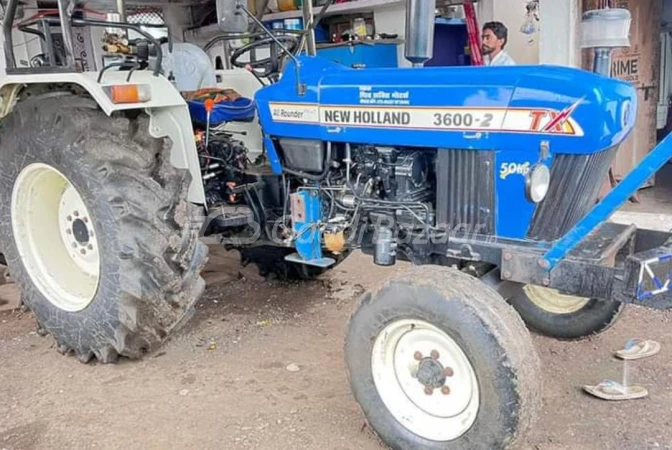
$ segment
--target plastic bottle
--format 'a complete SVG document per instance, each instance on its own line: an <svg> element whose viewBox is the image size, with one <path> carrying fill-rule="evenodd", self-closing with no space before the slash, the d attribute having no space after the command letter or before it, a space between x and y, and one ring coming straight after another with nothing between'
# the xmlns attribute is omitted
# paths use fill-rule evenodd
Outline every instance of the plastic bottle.
<svg viewBox="0 0 672 450"><path fill-rule="evenodd" d="M362 39L366 38L367 34L367 29L365 20L362 18L356 18L353 22L353 28L354 34L358 35L361 39Z"/></svg>

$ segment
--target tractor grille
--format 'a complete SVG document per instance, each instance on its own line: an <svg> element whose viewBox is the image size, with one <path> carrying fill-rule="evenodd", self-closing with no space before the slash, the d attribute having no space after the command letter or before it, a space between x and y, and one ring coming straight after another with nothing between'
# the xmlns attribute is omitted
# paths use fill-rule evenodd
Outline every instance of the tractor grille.
<svg viewBox="0 0 672 450"><path fill-rule="evenodd" d="M468 231L483 234L494 234L494 180L492 175L495 153L490 151L460 150L438 149L436 171L437 177L437 226L445 229L463 231L466 226Z"/></svg>
<svg viewBox="0 0 672 450"><path fill-rule="evenodd" d="M618 147L590 155L576 155L562 154L556 155L551 168L550 188L546 198L537 207L528 234L529 238L542 241L553 241L564 235L594 206L602 186L608 175L609 168L616 154Z"/></svg>

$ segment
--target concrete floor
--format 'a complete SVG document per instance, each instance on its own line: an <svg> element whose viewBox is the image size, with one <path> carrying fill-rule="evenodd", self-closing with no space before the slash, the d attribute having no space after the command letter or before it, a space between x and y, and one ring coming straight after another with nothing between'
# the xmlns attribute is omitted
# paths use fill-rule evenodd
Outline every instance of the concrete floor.
<svg viewBox="0 0 672 450"><path fill-rule="evenodd" d="M672 163L668 163L659 171L655 178L655 183L653 187L643 189L639 191L641 202L640 204L628 203L623 207L623 211L663 214L672 214Z"/></svg>

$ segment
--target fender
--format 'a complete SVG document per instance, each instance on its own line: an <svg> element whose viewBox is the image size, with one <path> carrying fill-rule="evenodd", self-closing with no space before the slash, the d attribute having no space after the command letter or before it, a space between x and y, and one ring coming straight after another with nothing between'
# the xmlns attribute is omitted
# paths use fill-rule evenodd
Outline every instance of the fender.
<svg viewBox="0 0 672 450"><path fill-rule="evenodd" d="M202 182L199 163L190 116L186 102L168 79L162 76L155 76L149 71L138 71L133 73L130 82L127 81L128 72L105 72L100 83L98 83L98 72L7 75L0 82L0 91L3 97L0 117L3 117L10 112L19 90L26 85L53 84L73 84L85 89L108 116L117 111L144 109L150 117L150 135L156 138L168 137L172 143L170 160L175 167L189 170L192 176L188 199L193 203L205 205L205 194ZM151 100L143 103L114 104L105 92L106 85L141 84L149 86L151 91Z"/></svg>

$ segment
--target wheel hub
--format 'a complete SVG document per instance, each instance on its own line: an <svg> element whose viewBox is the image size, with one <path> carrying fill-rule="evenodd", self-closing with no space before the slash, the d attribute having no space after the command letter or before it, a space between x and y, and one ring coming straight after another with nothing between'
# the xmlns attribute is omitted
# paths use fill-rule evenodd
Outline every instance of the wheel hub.
<svg viewBox="0 0 672 450"><path fill-rule="evenodd" d="M68 178L55 168L44 163L35 163L24 168L15 181L12 196L11 214L14 237L21 260L32 281L46 299L59 309L70 312L77 312L86 308L94 298L99 285L100 258L92 220L84 201Z"/></svg>
<svg viewBox="0 0 672 450"><path fill-rule="evenodd" d="M478 381L471 363L459 345L446 333L430 323L416 320L399 320L387 326L378 336L374 344L372 355L372 371L376 388L383 402L393 416L410 431L427 439L438 441L447 441L455 439L466 433L475 421L480 404Z"/></svg>
<svg viewBox="0 0 672 450"><path fill-rule="evenodd" d="M437 389L442 387L445 385L447 378L445 374L445 369L439 361L428 357L430 358L425 358L420 362L417 374L417 378L421 385L428 388Z"/></svg>
<svg viewBox="0 0 672 450"><path fill-rule="evenodd" d="M89 233L88 229L86 225L82 219L75 219L72 226L72 231L76 242L82 246L86 246L89 242Z"/></svg>
<svg viewBox="0 0 672 450"><path fill-rule="evenodd" d="M70 256L75 263L85 272L91 276L97 276L99 263L99 256L98 247L95 236L89 213L81 197L73 186L69 185L65 190L61 199L59 213L59 222L61 230L61 237L66 247L70 249Z"/></svg>
<svg viewBox="0 0 672 450"><path fill-rule="evenodd" d="M571 314L580 311L589 303L590 299L567 295L562 294L556 290L533 285L527 285L523 288L528 299L538 307L545 311L555 314Z"/></svg>

